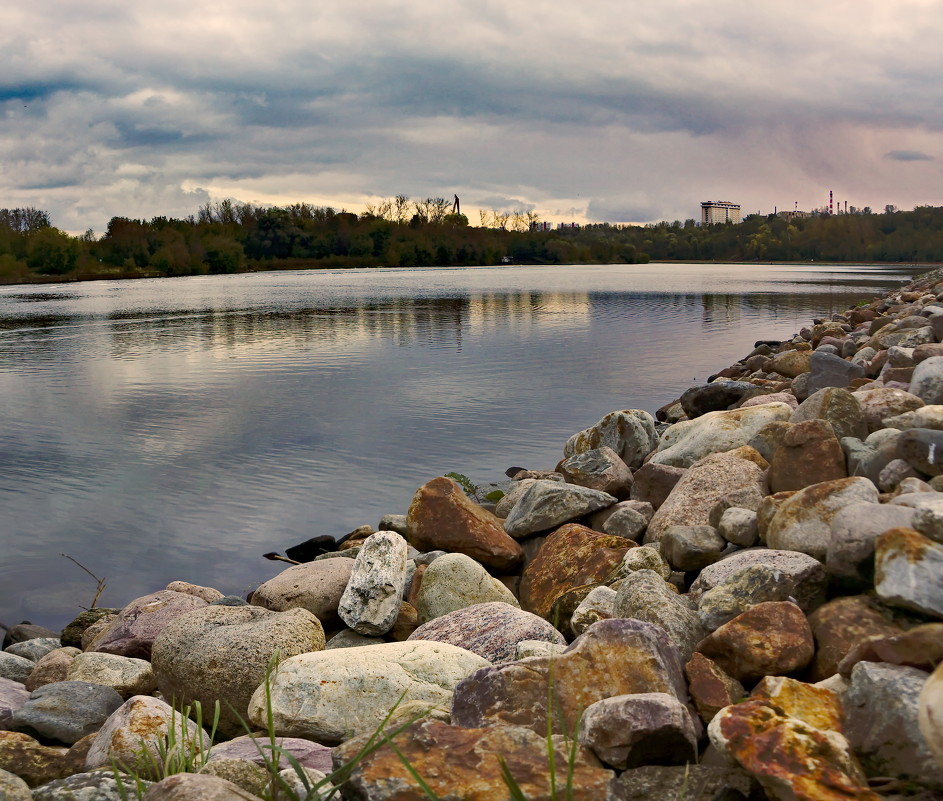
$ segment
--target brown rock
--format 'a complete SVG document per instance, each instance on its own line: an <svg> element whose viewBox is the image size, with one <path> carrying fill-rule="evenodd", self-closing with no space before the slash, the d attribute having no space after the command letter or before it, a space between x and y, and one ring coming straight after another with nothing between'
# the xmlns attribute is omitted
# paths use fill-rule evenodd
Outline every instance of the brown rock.
<svg viewBox="0 0 943 801"><path fill-rule="evenodd" d="M17 732L0 731L0 768L20 777L32 788L69 775L64 758L66 750L43 746L35 739L25 734Z"/></svg>
<svg viewBox="0 0 943 801"><path fill-rule="evenodd" d="M874 637L892 636L901 633L903 629L894 623L890 614L879 606L874 600L864 595L837 598L819 607L807 618L817 646L814 661L810 667L809 676L810 681L820 681L837 674L839 662L858 644Z"/></svg>
<svg viewBox="0 0 943 801"><path fill-rule="evenodd" d="M526 726L541 734L547 734L548 694L553 696L551 717L554 732L575 732L581 713L592 703L612 696L648 692L669 693L683 703L689 701L679 652L660 627L637 620L611 619L597 622L571 644L562 655L554 657L533 657L476 671L457 685L452 701L452 722L467 727L490 725Z"/></svg>
<svg viewBox="0 0 943 801"><path fill-rule="evenodd" d="M396 619L390 632L390 635L394 641L405 641L414 633L419 626L419 617L417 609L411 604L402 600L400 607L400 611Z"/></svg>
<svg viewBox="0 0 943 801"><path fill-rule="evenodd" d="M813 484L847 477L845 454L830 424L824 420L809 420L792 425L785 434L780 445L773 454L768 474L770 492L799 490Z"/></svg>
<svg viewBox="0 0 943 801"><path fill-rule="evenodd" d="M259 586L249 597L249 603L275 611L285 611L292 608L306 609L318 618L324 626L330 627L339 624L338 605L351 575L355 560L347 557L334 557L293 566L288 568Z"/></svg>
<svg viewBox="0 0 943 801"><path fill-rule="evenodd" d="M667 499L656 512L648 526L645 537L645 543L658 542L666 529L673 525L693 526L698 525L709 525L710 511L716 503L733 491L745 489L755 490L757 496L761 497L768 494L764 470L756 461L740 457L749 451L761 459L751 447L728 452L711 454L699 460L690 467L676 485Z"/></svg>
<svg viewBox="0 0 943 801"><path fill-rule="evenodd" d="M899 389L887 387L881 387L873 389L864 389L853 393L861 407L870 433L883 428L883 420L888 417L894 417L908 411L912 411L925 405L923 400L917 396Z"/></svg>
<svg viewBox="0 0 943 801"><path fill-rule="evenodd" d="M723 708L737 702L746 695L743 685L720 668L718 664L701 653L695 653L685 667L692 699L702 720L707 724Z"/></svg>
<svg viewBox="0 0 943 801"><path fill-rule="evenodd" d="M767 675L784 675L803 668L810 662L814 654L814 643L812 633L805 616L797 605L787 601L759 603L717 629L699 644L697 650L717 662L723 670L739 680L755 680Z"/></svg>
<svg viewBox="0 0 943 801"><path fill-rule="evenodd" d="M602 583L620 563L626 551L638 545L634 541L599 533L578 524L571 523L562 526L549 535L535 557L524 570L520 587L521 608L548 619L554 601L569 590L585 585Z"/></svg>
<svg viewBox="0 0 943 801"><path fill-rule="evenodd" d="M423 485L414 496L407 513L407 524L410 544L421 551L440 550L465 554L486 565L501 571L510 571L524 559L520 545L504 532L501 520L469 499L455 481L445 477L439 477Z"/></svg>
<svg viewBox="0 0 943 801"><path fill-rule="evenodd" d="M421 587L422 577L428 566L427 564L419 564L413 573L407 593L406 597L406 601L415 607Z"/></svg>
<svg viewBox="0 0 943 801"><path fill-rule="evenodd" d="M829 731L842 731L842 706L839 694L831 690L782 676L766 676L751 691L751 698L765 699L789 716L797 718L819 729Z"/></svg>
<svg viewBox="0 0 943 801"><path fill-rule="evenodd" d="M193 595L164 590L135 599L123 608L114 621L98 635L87 650L150 660L152 644L165 626L184 613L208 606L207 602Z"/></svg>
<svg viewBox="0 0 943 801"><path fill-rule="evenodd" d="M928 623L900 633L869 639L859 643L839 662L838 671L842 676L849 677L855 664L862 661L887 663L918 668L931 673L939 664L943 663L943 623Z"/></svg>
<svg viewBox="0 0 943 801"><path fill-rule="evenodd" d="M798 719L782 714L766 700L756 699L726 708L715 718L711 728L713 742L722 741L722 749L761 784L770 799L780 801L879 801L878 796L870 791L847 742L841 735L833 732L826 733Z"/></svg>
<svg viewBox="0 0 943 801"><path fill-rule="evenodd" d="M502 774L501 759L527 799L551 801L550 770L546 738L521 727L461 728L438 721L418 721L391 739L399 753L384 745L365 756L357 765L345 786L345 798L354 801L417 801L428 797L413 774L404 764L405 758L437 798L475 801L504 801L509 798L509 791ZM596 801L606 798L607 785L613 776L612 772L601 768L584 749L578 749L570 784L573 800ZM336 749L334 758L337 768L355 758L367 743L368 735L347 741ZM557 788L567 787L569 758L564 743L555 744L554 766Z"/></svg>
<svg viewBox="0 0 943 801"><path fill-rule="evenodd" d="M71 665L76 656L82 652L79 648L65 647L53 650L41 657L24 683L27 690L32 691L47 684L66 680Z"/></svg>
<svg viewBox="0 0 943 801"><path fill-rule="evenodd" d="M633 476L634 482L630 494L632 500L648 502L656 509L662 505L676 484L686 472L686 468L677 467L652 463L647 463L637 470Z"/></svg>
<svg viewBox="0 0 943 801"><path fill-rule="evenodd" d="M770 372L775 372L788 378L794 378L803 373L809 372L811 363L811 351L802 352L794 350L789 350L775 355L767 369Z"/></svg>

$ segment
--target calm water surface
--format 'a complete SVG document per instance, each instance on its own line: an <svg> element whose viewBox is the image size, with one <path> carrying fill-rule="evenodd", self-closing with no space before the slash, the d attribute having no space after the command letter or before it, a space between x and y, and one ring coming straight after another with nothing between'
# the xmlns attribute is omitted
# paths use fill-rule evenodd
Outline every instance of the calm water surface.
<svg viewBox="0 0 943 801"><path fill-rule="evenodd" d="M757 338L786 338L815 317L841 310L910 278L914 270L853 266L683 265L679 264L273 272L242 275L0 288L0 622L28 620L58 629L93 599L95 582L61 554L69 554L108 582L99 604L117 606L179 578L240 595L284 567L259 557L319 534L341 535L388 512L404 513L417 486L446 471L464 472L480 483L501 479L506 466L550 468L559 460L565 438L618 408L653 410L747 353Z"/></svg>

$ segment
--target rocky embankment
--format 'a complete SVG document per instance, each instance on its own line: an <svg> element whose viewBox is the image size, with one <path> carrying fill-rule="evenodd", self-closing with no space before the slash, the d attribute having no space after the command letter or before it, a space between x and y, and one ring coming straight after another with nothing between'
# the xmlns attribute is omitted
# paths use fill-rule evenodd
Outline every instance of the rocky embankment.
<svg viewBox="0 0 943 801"><path fill-rule="evenodd" d="M943 272L938 271L874 302L804 329L790 341L759 344L746 358L657 412L617 410L568 441L554 471L519 470L496 505L477 503L448 477L435 478L418 490L406 515L391 515L346 540L340 550L288 568L243 600L179 581L116 610L86 611L58 635L21 624L9 632L0 668L0 793L4 799L119 799L111 765L120 764L142 775L147 800L281 798L250 734L272 723L280 745L315 781L354 760L381 724L398 734L334 778L344 799L411 800L435 797L480 801L510 799L509 775L528 799L560 799L708 801L943 797L943 595ZM150 760L172 722L171 706L200 701L206 719L220 701L217 743L189 723L193 771L154 781ZM285 783L301 786L284 755ZM282 661L266 683L266 673L276 652Z"/></svg>

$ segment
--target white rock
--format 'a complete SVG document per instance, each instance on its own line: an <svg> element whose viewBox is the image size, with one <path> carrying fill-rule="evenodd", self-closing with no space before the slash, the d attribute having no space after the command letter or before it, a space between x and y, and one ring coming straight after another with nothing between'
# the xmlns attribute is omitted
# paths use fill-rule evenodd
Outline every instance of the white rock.
<svg viewBox="0 0 943 801"><path fill-rule="evenodd" d="M689 467L701 458L711 453L724 452L749 444L750 440L767 424L777 421L789 421L794 410L786 403L771 403L739 409L709 412L693 420L676 423L663 433L651 462L680 467Z"/></svg>
<svg viewBox="0 0 943 801"><path fill-rule="evenodd" d="M494 601L500 601L519 608L520 604L511 591L501 582L489 574L482 565L467 555L455 553L440 557L429 565L423 575L416 603L419 621L423 623L453 611L476 604Z"/></svg>
<svg viewBox="0 0 943 801"><path fill-rule="evenodd" d="M474 671L492 665L485 659L453 645L428 641L412 641L382 644L366 648L342 649L297 655L282 662L270 682L272 713L277 734L330 742L339 742L353 735L375 730L399 700L425 702L432 706L449 706L455 686ZM266 726L265 691L264 685L255 692L249 705L249 717L254 726Z"/></svg>
<svg viewBox="0 0 943 801"><path fill-rule="evenodd" d="M400 600L403 594L406 578L408 546L404 538L393 531L379 531L367 538L356 557L351 577L339 602L338 613L342 620L357 633L365 635L384 635L391 629L400 611Z"/></svg>

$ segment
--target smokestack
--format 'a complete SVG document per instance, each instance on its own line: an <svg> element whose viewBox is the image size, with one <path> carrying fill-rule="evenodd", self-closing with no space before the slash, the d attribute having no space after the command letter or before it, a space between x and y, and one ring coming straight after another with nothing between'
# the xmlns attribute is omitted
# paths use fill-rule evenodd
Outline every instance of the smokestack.
<svg viewBox="0 0 943 801"><path fill-rule="evenodd" d="M832 215L833 213L833 194L832 190L830 190L829 195L829 214Z"/></svg>

